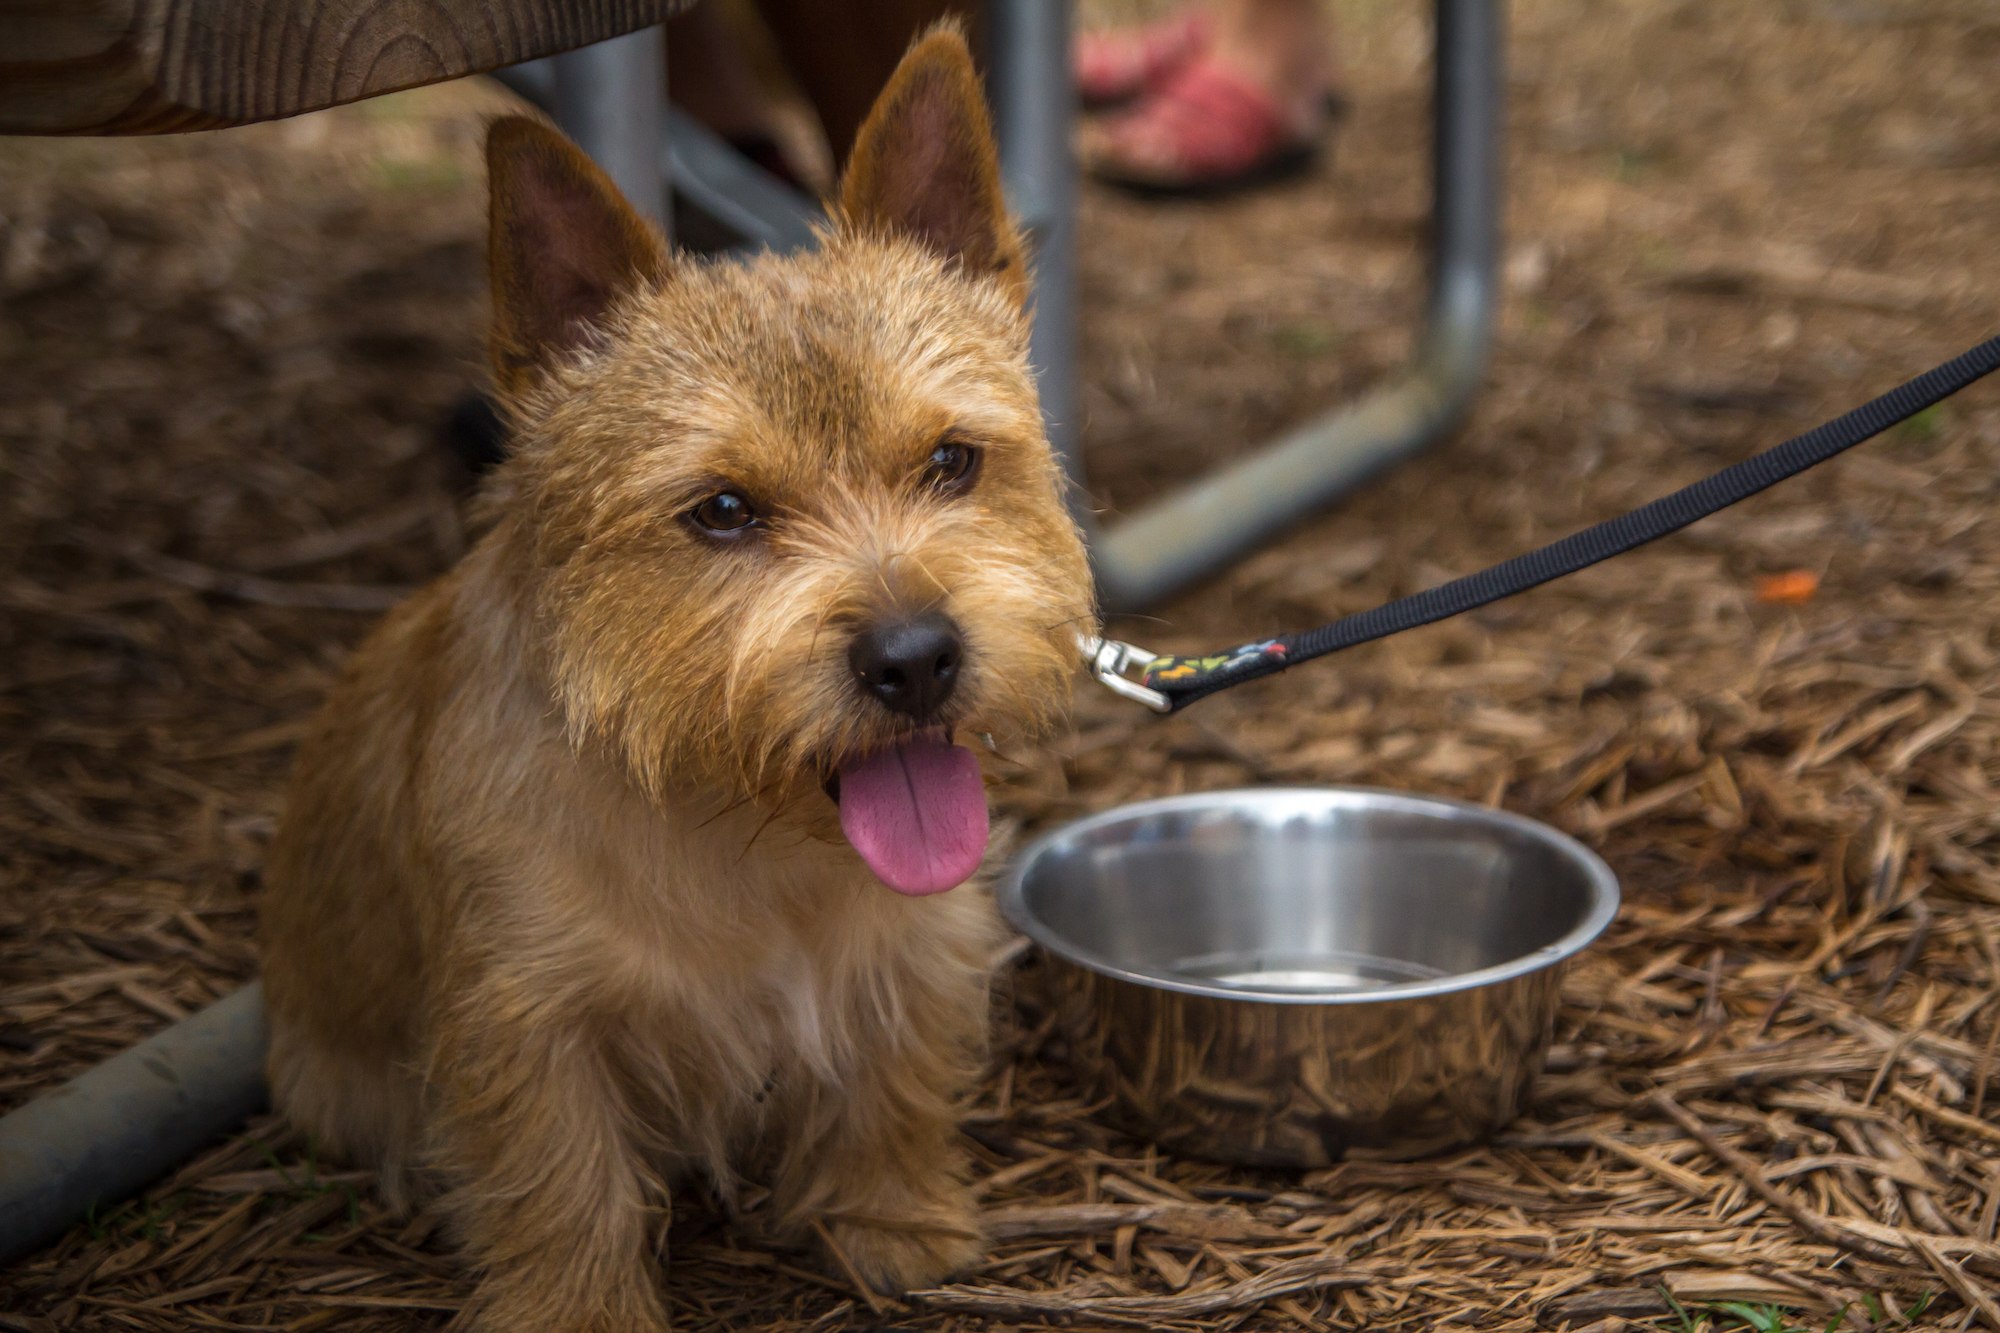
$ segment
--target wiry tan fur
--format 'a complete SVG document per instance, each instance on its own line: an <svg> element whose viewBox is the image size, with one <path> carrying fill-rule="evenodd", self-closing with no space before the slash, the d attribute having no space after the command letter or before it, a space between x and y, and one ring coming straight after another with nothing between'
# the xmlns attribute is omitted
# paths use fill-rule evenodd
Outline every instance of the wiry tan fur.
<svg viewBox="0 0 2000 1333"><path fill-rule="evenodd" d="M389 1192L435 1178L481 1282L476 1318L486 1331L661 1329L658 1248L672 1182L698 1171L729 1192L741 1172L767 1179L780 1225L805 1236L817 1222L865 1279L889 1291L936 1280L981 1250L952 1124L983 1035L990 906L974 889L907 899L878 884L842 839L822 781L839 761L897 737L900 719L854 687L845 645L871 618L943 606L964 630L967 656L948 720L958 732L1026 741L1055 723L1072 668L1073 634L1092 620L1086 568L1026 370L1019 242L1001 210L992 145L962 41L943 31L914 47L862 138L840 218L814 254L713 266L672 258L576 150L531 121L501 121L492 134L496 369L516 425L515 451L495 484L496 525L460 566L393 613L362 648L305 743L269 867L264 936L275 1101L329 1149L380 1165ZM682 517L725 483L759 499L772 517L756 541L717 544ZM957 498L924 487L922 465L947 430L984 450L976 487Z"/></svg>

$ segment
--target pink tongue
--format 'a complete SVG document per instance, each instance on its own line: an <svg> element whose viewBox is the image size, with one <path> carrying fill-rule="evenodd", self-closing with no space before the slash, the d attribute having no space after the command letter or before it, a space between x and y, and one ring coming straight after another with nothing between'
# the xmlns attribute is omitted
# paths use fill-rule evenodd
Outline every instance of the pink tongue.
<svg viewBox="0 0 2000 1333"><path fill-rule="evenodd" d="M972 876L982 861L989 838L988 810L977 758L971 751L935 737L915 737L842 766L839 776L839 811L842 830L854 849L885 884L904 895L925 895L951 889Z"/></svg>

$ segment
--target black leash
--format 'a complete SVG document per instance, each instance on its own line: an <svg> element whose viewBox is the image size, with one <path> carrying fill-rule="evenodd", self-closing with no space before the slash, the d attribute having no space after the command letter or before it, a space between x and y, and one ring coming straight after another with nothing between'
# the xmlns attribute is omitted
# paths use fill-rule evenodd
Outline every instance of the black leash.
<svg viewBox="0 0 2000 1333"><path fill-rule="evenodd" d="M1322 626L1246 644L1209 656L1156 656L1119 641L1087 639L1083 646L1092 674L1118 692L1163 712L1173 712L1210 695L1323 656L1464 613L1558 579L1671 534L1830 459L1941 402L2000 368L2000 337L1995 337L1836 419L1649 504L1478 572Z"/></svg>

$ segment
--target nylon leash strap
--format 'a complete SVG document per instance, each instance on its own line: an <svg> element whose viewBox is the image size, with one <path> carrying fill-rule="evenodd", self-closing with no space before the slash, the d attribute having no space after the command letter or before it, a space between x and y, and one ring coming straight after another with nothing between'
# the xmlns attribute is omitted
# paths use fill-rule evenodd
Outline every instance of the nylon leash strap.
<svg viewBox="0 0 2000 1333"><path fill-rule="evenodd" d="M1311 660L1467 612L1548 583L1671 534L1826 461L1910 419L2000 368L2000 337L1995 337L1825 424L1639 508L1473 574L1315 628L1279 635L1203 656L1155 655L1128 643L1085 636L1079 642L1088 668L1108 689L1167 714L1213 694Z"/></svg>

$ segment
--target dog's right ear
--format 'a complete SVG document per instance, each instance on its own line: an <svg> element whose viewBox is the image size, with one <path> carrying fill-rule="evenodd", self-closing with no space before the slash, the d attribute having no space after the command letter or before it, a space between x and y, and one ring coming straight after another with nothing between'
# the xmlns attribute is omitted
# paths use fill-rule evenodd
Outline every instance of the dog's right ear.
<svg viewBox="0 0 2000 1333"><path fill-rule="evenodd" d="M632 208L604 172L562 134L536 120L509 116L492 123L487 138L490 202L489 268L493 305L490 351L498 386L506 397L522 393L558 359L597 337L602 318L618 299L641 285L662 282L670 270L669 250L659 232Z"/></svg>

